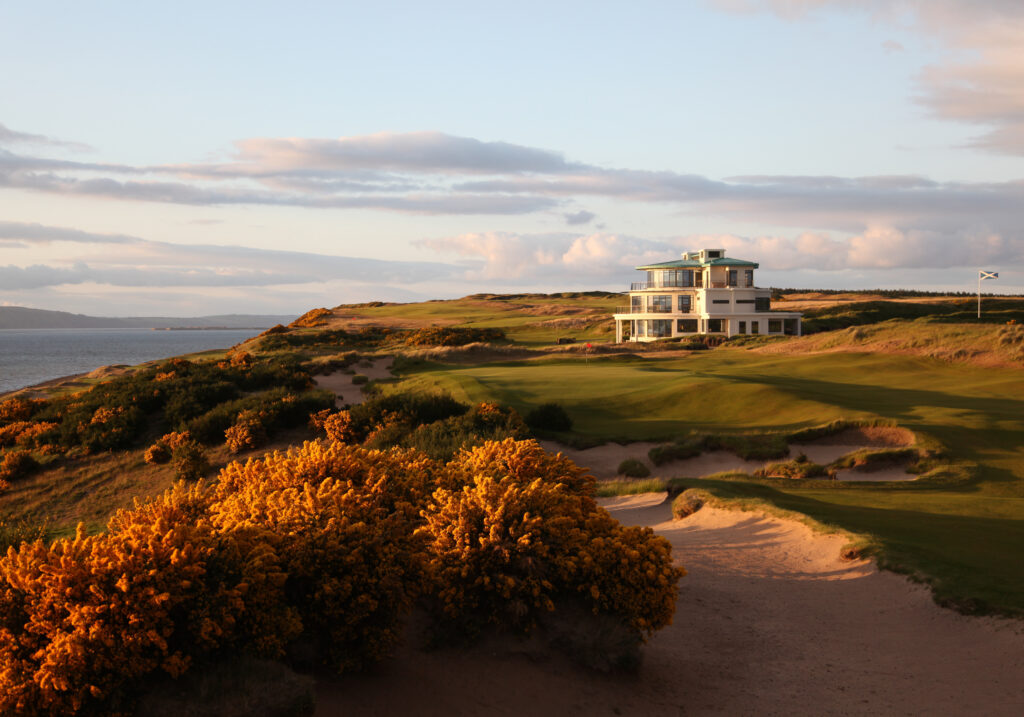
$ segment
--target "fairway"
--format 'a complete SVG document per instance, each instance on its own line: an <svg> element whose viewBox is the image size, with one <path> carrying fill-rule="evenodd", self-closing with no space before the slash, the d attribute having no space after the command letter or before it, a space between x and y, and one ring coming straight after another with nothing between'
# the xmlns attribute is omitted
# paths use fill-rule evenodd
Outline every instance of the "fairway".
<svg viewBox="0 0 1024 717"><path fill-rule="evenodd" d="M954 488L915 483L900 489L863 485L841 489L803 487L797 483L770 486L754 482L692 481L729 495L758 497L852 531L872 535L880 545L880 563L928 576L940 598L970 609L1024 613L1024 575L1019 567L1024 556L1024 375L1019 370L985 368L898 355L838 353L784 356L729 349L691 354L680 358L553 359L462 367L433 366L408 375L399 386L416 390L444 390L465 401L497 400L524 412L545 402L559 402L573 418L575 434L594 439L669 440L694 431L792 430L838 419L888 419L944 444L951 460L977 464L976 480Z"/></svg>

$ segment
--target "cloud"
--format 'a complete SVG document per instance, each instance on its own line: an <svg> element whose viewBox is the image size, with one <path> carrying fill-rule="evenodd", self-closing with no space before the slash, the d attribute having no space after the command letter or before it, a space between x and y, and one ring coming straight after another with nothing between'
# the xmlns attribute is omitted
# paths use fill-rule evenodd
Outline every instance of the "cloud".
<svg viewBox="0 0 1024 717"><path fill-rule="evenodd" d="M146 240L138 237L94 233L68 228L0 221L0 239L9 240L13 248L62 243L68 243L67 250L61 250L61 260L45 264L0 266L0 288L7 291L90 283L124 287L258 287L342 281L361 283L409 284L450 279L459 270L452 265L435 262L393 261L220 245L183 245Z"/></svg>
<svg viewBox="0 0 1024 717"><path fill-rule="evenodd" d="M1024 4L1017 0L987 0L980 2L965 0L826 0L718 0L715 4L722 9L735 12L771 12L787 20L805 19L820 10L867 12L875 19L902 27L910 27L940 40L950 52L938 63L925 68L917 79L917 101L939 118L979 125L987 129L968 144L972 147L1003 154L1024 155L1024 45ZM890 41L882 45L888 50L901 49Z"/></svg>
<svg viewBox="0 0 1024 717"><path fill-rule="evenodd" d="M904 231L988 230L1008 237L1021 234L1024 181L980 183L940 182L921 176L735 176L723 180L679 172L608 168L567 161L557 153L505 143L485 142L435 133L389 133L333 140L265 139L242 141L235 162L137 167L24 156L0 149L0 186L65 195L203 206L234 205L283 206L323 209L358 209L430 215L520 215L556 211L594 197L630 202L665 204L689 213L812 230L857 233L873 226L892 226ZM596 218L589 210L561 212L569 226L582 226Z"/></svg>
<svg viewBox="0 0 1024 717"><path fill-rule="evenodd" d="M567 225L574 226L588 224L596 217L596 214L585 210L581 210L574 213L568 213L564 215Z"/></svg>
<svg viewBox="0 0 1024 717"><path fill-rule="evenodd" d="M588 282L592 285L627 276L636 266L679 258L681 252L711 247L726 249L728 256L753 260L774 271L844 272L850 270L882 270L897 273L912 269L953 269L986 265L999 266L1024 265L1024 240L985 232L974 233L906 231L890 226L874 226L856 234L842 237L805 231L792 236L716 234L694 234L661 239L649 239L602 233L583 235L561 234L519 234L500 232L473 233L418 241L418 245L438 252L471 260L464 273L466 280L498 280L507 284L553 282L575 285Z"/></svg>
<svg viewBox="0 0 1024 717"><path fill-rule="evenodd" d="M16 131L9 128L0 123L0 146L4 145L19 144L30 144L41 145L78 151L88 151L93 149L87 145L75 142L69 142L52 138L44 135L34 134Z"/></svg>
<svg viewBox="0 0 1024 717"><path fill-rule="evenodd" d="M887 40L882 43L882 48L888 53L897 52L901 52L905 50L904 45L897 41L893 40Z"/></svg>
<svg viewBox="0 0 1024 717"><path fill-rule="evenodd" d="M503 142L485 142L472 138L452 136L438 132L419 132L403 133L383 132L370 135L332 139L280 138L253 138L236 142L237 160L243 167L264 171L302 169L340 170L409 171L420 173L479 173L560 172L574 168L559 153Z"/></svg>

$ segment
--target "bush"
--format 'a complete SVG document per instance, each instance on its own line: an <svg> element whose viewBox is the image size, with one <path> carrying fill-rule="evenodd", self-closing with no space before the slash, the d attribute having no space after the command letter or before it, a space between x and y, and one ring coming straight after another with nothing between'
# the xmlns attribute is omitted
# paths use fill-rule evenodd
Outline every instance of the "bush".
<svg viewBox="0 0 1024 717"><path fill-rule="evenodd" d="M417 453L397 450L385 453L339 444L308 443L284 453L276 452L259 461L231 464L222 471L216 502L210 508L212 522L220 529L231 532L257 528L281 558L288 576L285 588L288 601L298 612L315 658L342 670L357 668L387 656L398 641L403 616L418 592L423 560L422 539L413 535L421 505L434 478L435 463Z"/></svg>
<svg viewBox="0 0 1024 717"><path fill-rule="evenodd" d="M38 468L39 464L28 450L20 450L7 451L0 461L0 484L8 484L26 477Z"/></svg>
<svg viewBox="0 0 1024 717"><path fill-rule="evenodd" d="M264 425L267 415L251 410L246 410L239 413L233 425L225 431L225 442L230 452L236 454L244 450L257 448L265 443L267 439L267 435Z"/></svg>
<svg viewBox="0 0 1024 717"><path fill-rule="evenodd" d="M650 476L650 469L641 461L633 458L629 458L620 462L617 470L618 474L632 478L644 478Z"/></svg>
<svg viewBox="0 0 1024 717"><path fill-rule="evenodd" d="M528 426L535 431L550 431L563 432L572 430L572 420L561 405L552 402L541 405L527 413L525 419Z"/></svg>
<svg viewBox="0 0 1024 717"><path fill-rule="evenodd" d="M699 441L690 440L682 442L657 446L651 449L648 454L648 457L655 466L661 466L675 460L682 460L700 455L703 451L703 444Z"/></svg>
<svg viewBox="0 0 1024 717"><path fill-rule="evenodd" d="M754 477L802 479L825 477L832 477L827 467L811 462L804 456L803 460L793 460L785 462L771 464L754 472Z"/></svg>
<svg viewBox="0 0 1024 717"><path fill-rule="evenodd" d="M157 442L148 447L144 455L144 461L148 464L158 465L168 463L171 458L171 453L168 447L163 442Z"/></svg>
<svg viewBox="0 0 1024 717"><path fill-rule="evenodd" d="M704 496L698 491L692 489L683 492L672 501L672 510L673 516L677 519L682 519L689 516L701 509L704 505Z"/></svg>
<svg viewBox="0 0 1024 717"><path fill-rule="evenodd" d="M530 442L504 441L461 453L447 468L472 478L469 484L436 490L426 511L423 532L430 538L430 569L435 617L452 630L472 633L487 624L528 632L541 617L555 610L558 601L582 600L592 612L610 614L642 636L669 623L675 606L676 581L685 572L672 566L669 544L647 528L624 528L587 495L571 490L562 475L567 467L560 456L538 461Z"/></svg>
<svg viewBox="0 0 1024 717"><path fill-rule="evenodd" d="M133 681L159 670L178 677L197 656L236 644L262 644L266 653L278 652L295 628L280 600L281 574L274 565L227 536L214 534L208 523L189 524L164 520L136 522L127 517L120 529L105 535L86 536L80 527L76 538L56 541L50 547L40 541L24 544L0 560L0 664L0 712L7 714L74 714L83 710L109 714L98 706L122 696Z"/></svg>
<svg viewBox="0 0 1024 717"><path fill-rule="evenodd" d="M405 344L411 346L462 346L472 343L502 341L507 340L504 330L493 328L430 327L414 331L405 338Z"/></svg>
<svg viewBox="0 0 1024 717"><path fill-rule="evenodd" d="M369 379L366 375L362 374L354 374L351 379L352 385L362 385L368 383Z"/></svg>

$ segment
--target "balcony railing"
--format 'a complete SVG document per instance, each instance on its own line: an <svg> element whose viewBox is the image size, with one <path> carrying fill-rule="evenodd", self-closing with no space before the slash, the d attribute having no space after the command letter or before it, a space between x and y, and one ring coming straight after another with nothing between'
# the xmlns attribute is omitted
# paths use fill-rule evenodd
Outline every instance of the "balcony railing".
<svg viewBox="0 0 1024 717"><path fill-rule="evenodd" d="M676 314L687 315L686 312L675 311L670 307L652 307L648 308L627 306L620 306L615 308L614 313L617 314Z"/></svg>
<svg viewBox="0 0 1024 717"><path fill-rule="evenodd" d="M633 282L631 285L631 291L639 291L651 289L661 289L666 288L670 289L679 288L702 288L700 283L692 284L684 284L680 282Z"/></svg>

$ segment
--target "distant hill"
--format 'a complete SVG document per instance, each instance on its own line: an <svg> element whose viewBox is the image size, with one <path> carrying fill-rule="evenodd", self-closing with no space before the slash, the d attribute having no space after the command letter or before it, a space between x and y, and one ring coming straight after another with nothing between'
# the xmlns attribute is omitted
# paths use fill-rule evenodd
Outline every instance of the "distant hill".
<svg viewBox="0 0 1024 717"><path fill-rule="evenodd" d="M34 309L23 307L0 307L0 329L79 329L102 328L266 328L278 324L286 324L295 319L297 315L258 315L234 314L197 317L96 317L66 312Z"/></svg>

